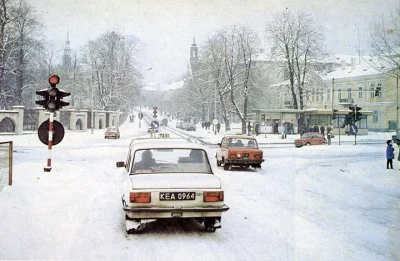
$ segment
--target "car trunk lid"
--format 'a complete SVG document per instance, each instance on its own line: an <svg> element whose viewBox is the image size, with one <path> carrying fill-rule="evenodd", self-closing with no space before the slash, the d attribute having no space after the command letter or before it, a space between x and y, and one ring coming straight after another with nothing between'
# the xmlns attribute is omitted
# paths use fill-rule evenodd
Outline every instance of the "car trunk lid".
<svg viewBox="0 0 400 261"><path fill-rule="evenodd" d="M178 174L162 173L160 174L138 174L130 175L130 178L133 190L140 189L193 189L197 188L204 189L221 189L221 183L220 179L216 176L212 174L198 174L192 173Z"/></svg>

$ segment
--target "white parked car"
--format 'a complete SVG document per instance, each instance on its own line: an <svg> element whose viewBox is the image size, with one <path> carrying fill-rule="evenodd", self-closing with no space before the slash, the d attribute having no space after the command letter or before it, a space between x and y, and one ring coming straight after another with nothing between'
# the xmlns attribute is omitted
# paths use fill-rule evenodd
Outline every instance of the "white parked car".
<svg viewBox="0 0 400 261"><path fill-rule="evenodd" d="M204 224L205 231L212 232L221 227L221 214L230 208L224 204L224 191L220 180L212 171L206 151L201 145L178 139L134 139L130 145L126 161L117 162L117 167L123 167L122 182L122 203L126 216L126 233L135 233L143 228L145 224L160 219L171 219L192 218Z"/></svg>

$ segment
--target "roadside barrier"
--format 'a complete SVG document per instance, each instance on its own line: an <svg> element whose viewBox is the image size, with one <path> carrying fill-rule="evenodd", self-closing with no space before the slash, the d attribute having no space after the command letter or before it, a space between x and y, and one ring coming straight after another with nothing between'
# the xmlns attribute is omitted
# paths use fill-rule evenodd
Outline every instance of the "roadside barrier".
<svg viewBox="0 0 400 261"><path fill-rule="evenodd" d="M13 143L12 141L9 141L5 142L0 142L0 191L7 185L11 186L12 184L12 172L13 150Z"/></svg>

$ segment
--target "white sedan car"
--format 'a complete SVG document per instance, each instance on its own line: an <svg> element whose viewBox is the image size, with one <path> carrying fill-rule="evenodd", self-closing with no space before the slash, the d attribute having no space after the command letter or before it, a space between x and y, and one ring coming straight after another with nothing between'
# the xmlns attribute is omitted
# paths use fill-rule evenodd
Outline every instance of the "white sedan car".
<svg viewBox="0 0 400 261"><path fill-rule="evenodd" d="M126 233L135 233L143 228L145 224L160 219L171 219L190 218L195 219L204 224L205 231L212 232L221 227L221 214L230 208L224 204L224 192L219 178L213 174L206 151L201 145L192 143L179 139L134 139L130 145L126 162L117 162L117 167L123 167L122 182L122 203L126 218Z"/></svg>

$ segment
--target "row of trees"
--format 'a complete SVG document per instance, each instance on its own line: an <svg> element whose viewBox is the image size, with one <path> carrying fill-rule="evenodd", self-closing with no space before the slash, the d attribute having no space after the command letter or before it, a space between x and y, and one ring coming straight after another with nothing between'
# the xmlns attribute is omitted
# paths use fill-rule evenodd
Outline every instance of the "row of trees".
<svg viewBox="0 0 400 261"><path fill-rule="evenodd" d="M181 107L182 110L200 112L204 121L207 107L214 102L217 96L220 114L213 117L222 118L228 130L230 125L227 111L234 111L238 116L242 124L242 131L245 132L249 114L251 109L262 106L269 91L266 87L275 79L271 72L277 71L276 67L279 63L285 68L278 68L287 71L289 75L289 86L293 108L302 109L304 105L303 89L310 75L311 65L322 56L323 39L322 28L315 25L310 17L304 13L293 13L286 11L275 15L273 20L266 27L269 42L275 51L269 54L267 63L260 62L257 58L260 53L260 43L258 35L248 27L243 25L230 26L213 34L200 49L199 61L192 65L190 79L180 95L189 99L186 108Z"/></svg>
<svg viewBox="0 0 400 261"><path fill-rule="evenodd" d="M0 0L0 109L8 109L14 105L23 105L30 109L36 107L34 102L37 98L34 91L45 88L48 84L47 80L49 75L58 74L61 78L60 87L71 93L70 99L71 107L82 108L90 108L92 100L95 109L113 110L118 109L130 109L120 105L133 103L142 78L137 68L136 58L140 53L140 43L137 38L124 36L116 32L108 32L101 35L95 40L89 42L78 52L68 53L67 57L63 57L63 49L57 51L53 44L44 37L41 31L42 27L35 15L35 10L23 0ZM63 64L66 58L69 62Z"/></svg>

